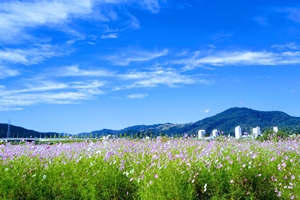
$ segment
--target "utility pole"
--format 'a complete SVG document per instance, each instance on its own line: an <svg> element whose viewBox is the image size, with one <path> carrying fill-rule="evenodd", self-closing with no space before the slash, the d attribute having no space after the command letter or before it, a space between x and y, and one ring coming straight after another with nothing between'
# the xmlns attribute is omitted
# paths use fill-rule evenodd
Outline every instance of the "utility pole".
<svg viewBox="0 0 300 200"><path fill-rule="evenodd" d="M9 119L8 125L7 136L5 137L10 138L11 137L10 132L10 121Z"/></svg>

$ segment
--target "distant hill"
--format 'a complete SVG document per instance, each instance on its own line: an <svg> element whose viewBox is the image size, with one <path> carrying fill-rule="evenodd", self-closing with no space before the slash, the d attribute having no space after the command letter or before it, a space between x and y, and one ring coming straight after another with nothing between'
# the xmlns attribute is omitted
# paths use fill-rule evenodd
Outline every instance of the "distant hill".
<svg viewBox="0 0 300 200"><path fill-rule="evenodd" d="M48 137L56 135L60 135L58 133L50 132L45 132L47 133L41 132L40 132L32 130L26 129L22 127L11 125L10 126L10 133L11 137L27 138L34 137L32 138L43 137ZM7 134L8 126L8 124L2 123L0 123L0 138L6 138Z"/></svg>
<svg viewBox="0 0 300 200"><path fill-rule="evenodd" d="M259 111L247 108L241 108L235 107L224 111L211 117L206 118L193 123L183 124L170 124L172 123L149 125L138 125L125 128L126 129L116 130L105 129L98 131L90 132L94 135L101 136L109 134L114 135L140 135L138 134L147 135L161 135L159 134L172 136L177 134L181 135L185 133L190 134L197 134L198 130L202 129L206 130L207 133L211 133L213 129L216 129L222 131L227 135L230 134L234 134L234 128L239 125L242 129L242 131L250 132L253 128L259 126L263 130L271 128L274 126L278 126L280 128L288 128L296 132L300 132L300 117L294 117L287 114L283 112L277 111Z"/></svg>
<svg viewBox="0 0 300 200"><path fill-rule="evenodd" d="M234 128L239 125L243 131L251 132L252 128L259 126L262 130L272 128L273 126L277 126L280 128L287 128L291 129L296 132L300 132L300 117L293 117L283 112L277 111L259 111L247 108L240 108L234 107L236 108L231 108L211 117L206 118L189 125L178 131L184 131L188 133L196 133L200 129L205 129L209 133L214 129L222 131L226 134L234 134Z"/></svg>
<svg viewBox="0 0 300 200"><path fill-rule="evenodd" d="M137 137L136 136L144 137L146 135L150 136L165 135L171 136L187 134L197 134L198 130L203 129L208 133L211 133L214 128L227 134L234 134L234 128L239 125L242 129L242 131L251 132L252 128L259 126L263 130L271 128L274 126L278 126L280 128L286 128L290 129L294 132L300 132L300 117L294 117L279 111L259 111L247 108L242 108L234 107L236 108L231 108L213 116L203 119L193 123L181 124L175 124L169 123L149 125L138 125L132 126L119 130L104 129L90 132L91 133L81 133L76 136L83 137L100 137L108 135L124 136L124 135ZM59 136L59 133L43 133L11 125L11 136L17 137L35 137L55 135ZM8 124L0 124L0 137L6 137L7 129Z"/></svg>
<svg viewBox="0 0 300 200"><path fill-rule="evenodd" d="M149 135L150 137L151 133L153 136L158 135L161 133L166 134L168 134L167 133L169 129L174 127L179 128L183 126L185 126L185 124L182 125L167 123L163 124L145 125L138 125L132 126L119 130L104 129L96 131L93 131L89 134L91 134L94 136L101 137L107 135L115 135L120 136L120 135L124 136L125 134L129 136L140 135L138 134ZM81 135L83 134L78 134Z"/></svg>

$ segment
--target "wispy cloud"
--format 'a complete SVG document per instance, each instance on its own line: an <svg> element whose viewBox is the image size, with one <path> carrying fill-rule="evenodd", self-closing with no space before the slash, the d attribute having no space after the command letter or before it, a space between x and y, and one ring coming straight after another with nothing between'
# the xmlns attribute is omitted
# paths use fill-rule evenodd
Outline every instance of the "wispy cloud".
<svg viewBox="0 0 300 200"><path fill-rule="evenodd" d="M288 51L275 52L267 51L251 51L247 50L233 51L215 51L211 53L205 54L199 51L197 51L192 54L186 54L184 58L170 61L170 63L184 66L183 67L183 70L192 70L198 67L206 68L211 69L210 66L230 66L235 65L233 66L256 65L273 65L296 64L300 64L300 51L294 51L296 47L299 48L294 44L290 44L288 48L294 48L294 50ZM280 47L283 48L283 46Z"/></svg>
<svg viewBox="0 0 300 200"><path fill-rule="evenodd" d="M126 96L131 99L142 99L147 97L149 95L147 94L133 94Z"/></svg>
<svg viewBox="0 0 300 200"><path fill-rule="evenodd" d="M142 7L143 8L150 11L154 13L156 13L160 11L161 5L162 3L166 4L167 0L162 1L156 0L146 0L142 1L137 1Z"/></svg>
<svg viewBox="0 0 300 200"><path fill-rule="evenodd" d="M271 25L272 20L269 20L270 17L275 14L280 14L281 16L282 17L292 21L295 23L300 23L300 18L299 14L300 12L300 8L298 7L283 7L285 8L279 7L270 7L266 9L265 8L265 13L262 15L256 16L253 18L254 20L255 21L261 25L266 26ZM278 16L279 15L275 16L278 17ZM276 21L278 21L277 19Z"/></svg>
<svg viewBox="0 0 300 200"><path fill-rule="evenodd" d="M266 65L270 65L275 62L274 61L274 57L273 53L266 52L262 52L242 51L237 51L233 52L221 52L214 55L211 55L198 59L197 62L203 65L212 65L216 66L233 65L252 65L257 64Z"/></svg>
<svg viewBox="0 0 300 200"><path fill-rule="evenodd" d="M138 71L134 71L120 76L122 79L127 80L133 81L134 82L130 84L125 86L125 88L135 88L152 87L156 87L160 85L165 85L169 87L177 87L181 85L192 84L200 83L202 84L206 84L210 82L210 81L204 79L200 79L196 76L191 76L182 74L176 70L171 68L167 68L157 67L147 71L140 72Z"/></svg>
<svg viewBox="0 0 300 200"><path fill-rule="evenodd" d="M268 19L266 17L262 16L256 16L258 17L254 17L254 20L261 25L265 26L269 25Z"/></svg>
<svg viewBox="0 0 300 200"><path fill-rule="evenodd" d="M298 50L300 49L300 45L299 45L295 43L287 43L289 44L277 45L272 45L271 48L273 48L277 49L281 51L286 50L284 51L289 50Z"/></svg>
<svg viewBox="0 0 300 200"><path fill-rule="evenodd" d="M88 0L74 1L69 1L58 0L54 1L25 1L21 2L11 1L0 4L0 32L2 36L1 39L3 41L10 41L14 40L16 35L26 38L28 34L28 28L40 27L45 25L50 26L60 26L67 21L70 17L77 17L86 15L92 12L92 1ZM9 32L11 34L6 34Z"/></svg>
<svg viewBox="0 0 300 200"><path fill-rule="evenodd" d="M206 114L210 112L210 109L205 109L207 110L201 110L201 112L206 113Z"/></svg>
<svg viewBox="0 0 300 200"><path fill-rule="evenodd" d="M0 79L1 79L14 76L20 75L20 72L18 70L10 69L6 67L2 66L0 66Z"/></svg>
<svg viewBox="0 0 300 200"><path fill-rule="evenodd" d="M69 26L73 19L79 19L94 20L102 22L104 24L109 21L119 19L118 14L113 10L121 6L134 6L143 9L148 10L153 13L156 13L160 11L161 6L166 5L166 1L158 0L107 0L103 1L95 0L68 0L70 1L62 0L46 0L42 1L8 1L0 4L0 31L1 37L0 39L2 42L13 43L17 40L26 40L35 38L31 31L37 28L50 27L58 31L62 31L69 34L78 36L80 33ZM128 15L131 22L129 23L130 27L135 29L139 27L138 19L129 13L125 13Z"/></svg>
<svg viewBox="0 0 300 200"><path fill-rule="evenodd" d="M51 45L49 45L43 44L45 45L40 45L30 48L26 49L16 48L7 48L0 50L0 62L15 63L28 65L31 64L36 64L42 62L44 59L62 55L66 53L62 52L63 47L59 48L55 46Z"/></svg>
<svg viewBox="0 0 300 200"><path fill-rule="evenodd" d="M118 34L116 33L112 33L108 34L105 34L101 35L101 39L113 39L118 38Z"/></svg>
<svg viewBox="0 0 300 200"><path fill-rule="evenodd" d="M300 23L300 17L299 12L300 14L300 8L296 7L286 7L288 8L279 9L275 9L275 11L280 12L286 13L287 15L286 17L296 23Z"/></svg>
<svg viewBox="0 0 300 200"><path fill-rule="evenodd" d="M95 95L103 94L103 92L99 89L105 85L102 82L96 81L60 83L48 81L33 84L31 83L26 83L22 89L12 89L4 87L5 86L0 87L0 110L12 110L17 108L20 109L24 107L36 104L69 104L78 103L82 100L86 100L91 99L95 97Z"/></svg>
<svg viewBox="0 0 300 200"><path fill-rule="evenodd" d="M116 4L121 5L119 4L128 5L135 5L141 8L142 9L147 10L153 13L155 13L159 12L161 8L166 6L167 4L167 0L106 0L101 2L103 3L103 2L107 3Z"/></svg>
<svg viewBox="0 0 300 200"><path fill-rule="evenodd" d="M80 68L78 65L71 65L73 66L68 66L57 69L55 71L51 71L52 76L63 77L69 76L72 77L100 77L104 80L108 80L106 83L107 87L111 87L115 88L114 90L138 88L156 87L160 85L165 85L169 87L176 87L188 84L207 84L212 82L203 78L198 75L190 75L184 74L173 68L156 67L145 69L121 71L109 71L101 68L85 69Z"/></svg>
<svg viewBox="0 0 300 200"><path fill-rule="evenodd" d="M140 24L138 19L134 16L130 14L128 14L128 15L130 19L126 22L127 26L133 29L140 29Z"/></svg>
<svg viewBox="0 0 300 200"><path fill-rule="evenodd" d="M94 69L82 69L77 65L72 65L70 66L62 67L58 69L55 70L55 74L58 76L72 76L76 77L77 76L81 76L102 77L108 77L115 76L116 74L116 72L109 71L105 69L98 69L100 68Z"/></svg>
<svg viewBox="0 0 300 200"><path fill-rule="evenodd" d="M168 49L164 49L160 51L154 50L156 51L150 51L139 49L133 50L135 49L129 48L123 50L117 54L104 57L103 59L111 61L114 65L126 66L133 62L143 62L147 61L163 56L167 55L168 51Z"/></svg>

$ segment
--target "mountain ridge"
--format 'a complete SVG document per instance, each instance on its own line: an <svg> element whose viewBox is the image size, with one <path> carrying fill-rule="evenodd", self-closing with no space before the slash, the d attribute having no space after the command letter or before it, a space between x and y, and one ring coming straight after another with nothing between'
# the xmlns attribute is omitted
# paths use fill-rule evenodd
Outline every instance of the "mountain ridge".
<svg viewBox="0 0 300 200"><path fill-rule="evenodd" d="M179 124L174 124L170 123L149 125L137 125L129 127L119 130L110 130L109 134L124 135L125 133L128 135L140 134L147 135L151 134L158 135L166 135L170 136L178 134L181 135L185 133L188 134L197 134L198 130L205 129L207 133L211 133L213 129L216 129L222 131L227 135L230 134L234 134L234 128L239 125L246 132L251 132L252 128L259 126L262 130L272 128L273 126L277 126L280 128L287 128L291 129L296 132L300 132L300 117L291 116L281 111L260 111L248 108L242 107L234 107L226 110L213 116L202 119L193 123ZM109 133L103 130L97 131L93 131L92 133L97 135L102 136Z"/></svg>
<svg viewBox="0 0 300 200"><path fill-rule="evenodd" d="M300 117L291 116L281 111L260 111L243 107L233 107L217 114L192 123L179 124L165 123L149 125L137 125L131 126L118 130L107 129L97 130L87 133L79 133L77 137L102 137L107 135L126 136L149 136L166 135L170 136L187 134L192 135L196 135L199 129L204 129L207 133L211 133L213 129L223 131L226 135L234 133L234 128L239 125L242 129L243 132L251 132L252 128L259 126L263 130L271 128L274 126L278 126L280 128L287 128L292 130L295 132L300 132ZM11 125L11 136L26 137L41 137L53 135L61 135L60 133L50 132L45 133L26 129L22 127ZM0 137L5 139L7 130L7 124L0 124Z"/></svg>

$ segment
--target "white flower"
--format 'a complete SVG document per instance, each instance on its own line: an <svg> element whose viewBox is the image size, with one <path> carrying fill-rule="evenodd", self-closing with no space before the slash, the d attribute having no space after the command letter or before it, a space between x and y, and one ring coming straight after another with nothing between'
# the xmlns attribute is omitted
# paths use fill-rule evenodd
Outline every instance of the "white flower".
<svg viewBox="0 0 300 200"><path fill-rule="evenodd" d="M205 184L204 187L204 192L206 192L207 186L207 184Z"/></svg>
<svg viewBox="0 0 300 200"><path fill-rule="evenodd" d="M43 179L46 179L47 176L45 175L43 175Z"/></svg>

